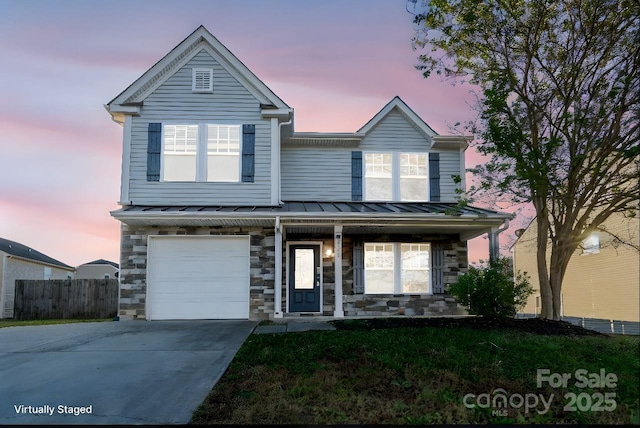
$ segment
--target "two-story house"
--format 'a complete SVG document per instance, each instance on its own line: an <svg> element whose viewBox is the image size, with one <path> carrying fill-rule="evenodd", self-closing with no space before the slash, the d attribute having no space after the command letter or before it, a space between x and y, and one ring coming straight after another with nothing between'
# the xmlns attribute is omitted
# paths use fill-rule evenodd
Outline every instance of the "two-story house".
<svg viewBox="0 0 640 428"><path fill-rule="evenodd" d="M467 239L494 232L512 215L468 206L456 209L457 184L453 177L465 175L464 154L469 138L439 135L397 96L355 133L303 133L294 131L294 112L219 41L201 26L105 106L114 120L123 126L121 208L111 214L121 222L120 317L148 319L216 319L225 318L264 319L300 315L350 316L455 314L463 311L445 290L467 267Z"/></svg>

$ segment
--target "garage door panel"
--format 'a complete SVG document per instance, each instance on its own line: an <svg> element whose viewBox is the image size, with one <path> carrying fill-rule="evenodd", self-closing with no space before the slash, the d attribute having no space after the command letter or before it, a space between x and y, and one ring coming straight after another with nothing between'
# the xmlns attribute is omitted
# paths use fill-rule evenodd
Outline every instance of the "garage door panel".
<svg viewBox="0 0 640 428"><path fill-rule="evenodd" d="M151 319L211 319L248 318L249 310L249 237L217 237L207 237L151 238L149 244L148 283L148 299Z"/></svg>

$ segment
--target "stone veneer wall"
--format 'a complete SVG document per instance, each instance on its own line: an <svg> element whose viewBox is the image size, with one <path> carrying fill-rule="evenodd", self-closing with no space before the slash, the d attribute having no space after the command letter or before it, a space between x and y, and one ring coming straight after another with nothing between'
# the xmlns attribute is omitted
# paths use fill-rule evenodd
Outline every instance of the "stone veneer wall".
<svg viewBox="0 0 640 428"><path fill-rule="evenodd" d="M354 294L353 283L353 248L354 238L368 242L422 242L441 243L444 248L444 277L445 287L455 282L459 276L467 271L468 265L466 242L460 242L450 236L426 236L415 238L393 236L369 237L343 235L343 304L345 316L379 316L402 315L408 316L419 315L429 316L466 315L467 311L463 306L458 304L453 296L444 294L423 295L419 294L409 295L378 295ZM322 316L333 316L335 301L335 285L334 256L328 256L322 253L323 277L323 297ZM307 237L295 236L287 241L291 244L298 240L306 239L323 242L323 250L328 247L333 248L333 237ZM286 287L283 283L283 311L286 311L286 298L285 291ZM291 313L286 316L297 316L297 313ZM283 282L287 273L283 271Z"/></svg>
<svg viewBox="0 0 640 428"><path fill-rule="evenodd" d="M424 295L420 294L407 294L397 295L391 294L379 295L353 294L352 289L348 291L344 287L344 310L345 316L391 316L395 315L414 316L428 316L467 315L467 310L459 304L453 296L445 294ZM447 285L454 283L460 275L466 272L468 267L467 250L466 242L459 242L450 238L440 237L423 237L421 242L441 243L444 248L444 276L445 290ZM396 239L397 242L409 242L404 240Z"/></svg>
<svg viewBox="0 0 640 428"><path fill-rule="evenodd" d="M119 315L124 318L135 319L146 319L146 290L147 244L149 235L250 235L250 319L259 320L273 318L274 304L275 251L274 228L245 227L135 227L122 224L121 231L120 288L120 296Z"/></svg>

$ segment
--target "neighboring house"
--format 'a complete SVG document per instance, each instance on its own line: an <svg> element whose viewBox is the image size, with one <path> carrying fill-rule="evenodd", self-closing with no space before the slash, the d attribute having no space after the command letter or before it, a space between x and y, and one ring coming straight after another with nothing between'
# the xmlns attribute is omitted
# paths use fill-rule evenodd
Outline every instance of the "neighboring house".
<svg viewBox="0 0 640 428"><path fill-rule="evenodd" d="M72 278L75 272L74 268L22 244L2 238L0 238L0 318L12 318L14 312L15 280L36 280L63 279Z"/></svg>
<svg viewBox="0 0 640 428"><path fill-rule="evenodd" d="M626 218L621 214L615 214L602 224L602 230L594 232L576 251L569 262L562 286L562 316L639 322L640 256L638 250L640 231L640 220L638 215L634 218ZM514 269L530 274L530 281L535 291L521 312L527 314L539 314L541 309L538 277L536 263L536 240L537 226L535 220L526 229L519 231L520 235L512 248L514 260Z"/></svg>
<svg viewBox="0 0 640 428"><path fill-rule="evenodd" d="M113 262L102 259L93 261L77 266L75 278L78 279L109 279L118 278L119 266L118 264Z"/></svg>
<svg viewBox="0 0 640 428"><path fill-rule="evenodd" d="M443 315L464 312L445 290L468 267L467 240L486 233L494 233L512 215L468 206L456 210L457 183L452 176L464 176L468 137L439 135L397 96L355 133L301 133L293 130L293 111L212 35L201 26L106 106L113 119L124 126L121 209L111 212L121 223L120 315L125 318L158 319L238 318L263 319L302 315L350 316L355 315Z"/></svg>

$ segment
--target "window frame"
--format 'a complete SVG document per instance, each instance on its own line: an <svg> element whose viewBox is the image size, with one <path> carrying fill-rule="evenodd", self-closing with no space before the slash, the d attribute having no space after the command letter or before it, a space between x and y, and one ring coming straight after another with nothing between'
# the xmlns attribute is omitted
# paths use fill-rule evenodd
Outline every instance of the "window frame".
<svg viewBox="0 0 640 428"><path fill-rule="evenodd" d="M242 164L243 142L243 123L223 121L209 122L179 121L168 121L162 122L161 131L160 182L169 183L230 183L228 184L242 183ZM182 125L186 126L193 125L197 125L196 148L196 169L195 180L165 180L165 126L175 126ZM238 127L239 140L237 157L238 169L237 177L233 180L208 180L208 130L209 126L217 126ZM225 156L235 156L235 154L225 154Z"/></svg>
<svg viewBox="0 0 640 428"><path fill-rule="evenodd" d="M365 202L429 202L431 197L430 193L429 172L429 151L387 151L370 150L363 151L362 164L362 200ZM401 174L400 159L401 155L424 155L426 158L426 176L424 181L425 187L425 194L426 196L424 200L403 200L401 197ZM382 155L387 154L391 154L391 198L387 200L373 199L367 199L367 178L366 161L367 155L376 155L374 154Z"/></svg>
<svg viewBox="0 0 640 428"><path fill-rule="evenodd" d="M432 270L433 272L432 261L432 246L430 242L363 242L363 271L364 295L380 296L383 295L432 295L433 291ZM366 279L367 275L366 256L368 245L383 245L381 244L392 245L393 259L393 275L394 281L392 291L382 292L369 292ZM421 292L405 292L403 289L403 273L404 269L402 261L402 245L428 245L428 254L429 266L425 269L427 272L427 291Z"/></svg>

